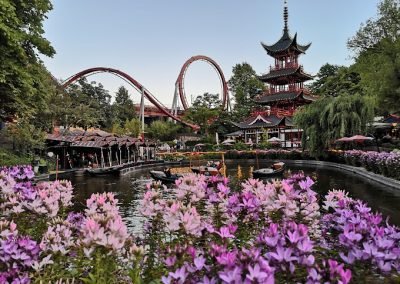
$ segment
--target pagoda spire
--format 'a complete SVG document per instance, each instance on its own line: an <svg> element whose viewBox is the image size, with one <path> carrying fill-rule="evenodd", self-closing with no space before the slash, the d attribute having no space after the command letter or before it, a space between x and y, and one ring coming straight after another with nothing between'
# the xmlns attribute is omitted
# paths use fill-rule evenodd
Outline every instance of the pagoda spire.
<svg viewBox="0 0 400 284"><path fill-rule="evenodd" d="M284 20L284 32L288 32L288 15L289 17L288 9L287 0L284 0L284 14L283 12Z"/></svg>

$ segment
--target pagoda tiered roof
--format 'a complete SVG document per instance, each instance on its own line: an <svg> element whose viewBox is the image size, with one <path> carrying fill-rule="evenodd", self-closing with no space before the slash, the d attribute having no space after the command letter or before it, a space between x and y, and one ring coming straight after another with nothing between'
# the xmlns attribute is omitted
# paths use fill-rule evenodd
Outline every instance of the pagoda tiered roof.
<svg viewBox="0 0 400 284"><path fill-rule="evenodd" d="M261 44L268 54L274 57L280 54L286 54L290 51L294 52L298 54L305 53L311 45L311 43L304 45L297 43L297 32L292 39L289 33L288 22L288 10L287 3L285 0L284 13L283 12L284 20L284 27L282 37L275 43L271 45L268 45L261 42Z"/></svg>
<svg viewBox="0 0 400 284"><path fill-rule="evenodd" d="M272 82L277 85L285 85L287 84L289 79L297 79L294 81L298 82L302 82L313 79L313 76L304 72L302 66L297 66L299 67L290 68L276 69L266 74L262 75L258 77L260 81L267 82Z"/></svg>
<svg viewBox="0 0 400 284"><path fill-rule="evenodd" d="M233 123L233 124L241 129L245 129L268 128L277 127L280 125L284 125L285 123L285 117L279 117L275 115L268 115L261 113L257 114L254 114L248 118L244 121L239 123Z"/></svg>
<svg viewBox="0 0 400 284"><path fill-rule="evenodd" d="M289 92L283 92L270 94L266 94L262 95L254 100L256 103L263 104L269 104L273 102L285 101L289 101L299 99L301 99L307 102L312 102L316 100L317 98L306 93L302 90L301 91Z"/></svg>
<svg viewBox="0 0 400 284"><path fill-rule="evenodd" d="M262 47L266 50L269 55L274 56L277 54L282 53L287 53L287 51L293 51L299 54L301 53L305 53L307 50L311 45L311 43L304 45L297 43L297 32L293 38L291 37L287 28L285 29L284 29L282 37L275 43L271 45L268 45L262 42L261 43Z"/></svg>

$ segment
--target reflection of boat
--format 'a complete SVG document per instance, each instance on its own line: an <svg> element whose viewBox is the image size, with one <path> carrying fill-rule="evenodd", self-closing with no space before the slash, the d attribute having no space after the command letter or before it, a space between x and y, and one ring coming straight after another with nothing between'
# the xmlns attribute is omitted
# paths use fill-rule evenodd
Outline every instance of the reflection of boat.
<svg viewBox="0 0 400 284"><path fill-rule="evenodd" d="M201 166L199 167L192 167L191 169L193 173L202 174L208 176L214 176L219 174L219 170L218 169L214 167Z"/></svg>
<svg viewBox="0 0 400 284"><path fill-rule="evenodd" d="M74 171L75 176L82 176L86 173L87 169L88 168L81 168Z"/></svg>
<svg viewBox="0 0 400 284"><path fill-rule="evenodd" d="M147 185L145 184L151 183L154 181L151 179L139 178L141 179L135 179L132 181L132 185L136 186Z"/></svg>
<svg viewBox="0 0 400 284"><path fill-rule="evenodd" d="M86 172L91 175L101 175L114 174L118 174L120 169L124 168L123 167L123 165L119 165L115 166L98 168L90 168L86 169Z"/></svg>
<svg viewBox="0 0 400 284"><path fill-rule="evenodd" d="M173 174L169 176L167 176L165 172L161 171L159 171L151 170L150 173L151 177L156 180L160 181L164 183L173 183L182 176L181 175Z"/></svg>
<svg viewBox="0 0 400 284"><path fill-rule="evenodd" d="M275 176L282 175L284 172L285 168L285 164L282 162L277 162L279 163L275 163L269 168L264 168L254 171L253 172L253 178L262 178Z"/></svg>

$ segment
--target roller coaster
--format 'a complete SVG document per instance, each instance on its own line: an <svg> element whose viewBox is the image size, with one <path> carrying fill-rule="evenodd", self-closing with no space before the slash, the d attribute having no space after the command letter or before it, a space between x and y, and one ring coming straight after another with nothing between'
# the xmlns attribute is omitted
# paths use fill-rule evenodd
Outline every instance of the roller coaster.
<svg viewBox="0 0 400 284"><path fill-rule="evenodd" d="M227 83L221 68L213 59L203 55L198 55L190 58L186 61L182 67L175 84L175 91L171 111L163 104L147 89L130 75L120 70L106 67L97 67L86 69L70 77L63 82L62 86L64 89L81 78L84 77L100 73L109 73L123 79L138 91L142 96L141 107L144 108L144 98L145 98L163 113L172 119L185 125L190 127L195 130L199 130L199 126L183 120L177 115L178 105L178 98L180 99L183 109L188 110L189 106L185 93L184 84L184 80L187 70L192 63L196 61L203 61L209 64L216 70L220 80L222 88L221 93L222 98L221 101L221 107L227 110L229 103L229 96Z"/></svg>

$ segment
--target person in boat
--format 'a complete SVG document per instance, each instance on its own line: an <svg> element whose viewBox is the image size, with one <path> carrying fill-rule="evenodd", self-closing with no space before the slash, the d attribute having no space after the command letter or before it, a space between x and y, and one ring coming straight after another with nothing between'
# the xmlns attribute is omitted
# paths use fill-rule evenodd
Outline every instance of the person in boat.
<svg viewBox="0 0 400 284"><path fill-rule="evenodd" d="M171 169L170 168L166 168L165 170L164 168L164 172L166 176L167 177L171 177Z"/></svg>

